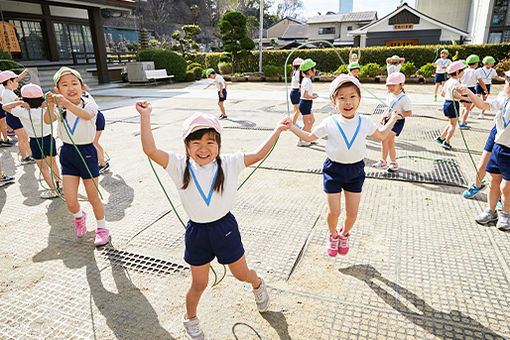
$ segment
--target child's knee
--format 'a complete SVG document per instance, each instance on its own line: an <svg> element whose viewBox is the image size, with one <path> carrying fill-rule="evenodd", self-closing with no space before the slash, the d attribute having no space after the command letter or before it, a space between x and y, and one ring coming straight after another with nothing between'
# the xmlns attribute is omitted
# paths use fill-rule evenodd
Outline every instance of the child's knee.
<svg viewBox="0 0 510 340"><path fill-rule="evenodd" d="M202 293L206 289L208 284L208 280L204 280L206 281L193 281L191 286L190 289L192 291L195 293Z"/></svg>
<svg viewBox="0 0 510 340"><path fill-rule="evenodd" d="M328 211L328 215L331 217L338 218L340 215L340 209L336 210L338 209L329 209Z"/></svg>

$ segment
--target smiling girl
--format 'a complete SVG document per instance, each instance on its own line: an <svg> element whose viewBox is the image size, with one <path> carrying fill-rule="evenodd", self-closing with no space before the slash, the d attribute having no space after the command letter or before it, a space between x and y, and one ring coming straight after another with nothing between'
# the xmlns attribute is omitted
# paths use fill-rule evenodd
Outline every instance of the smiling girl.
<svg viewBox="0 0 510 340"><path fill-rule="evenodd" d="M387 138L399 115L393 111L387 124L377 129L376 125L366 116L361 115L356 112L360 104L361 96L359 81L354 76L342 74L333 81L330 86L330 98L339 114L330 116L326 119L310 133L299 129L294 126L290 127L291 131L304 141L310 142L327 136L326 149L327 158L323 168L323 176L324 190L327 196L328 208L328 214L327 219L329 230L327 251L329 256L346 255L349 249L348 241L351 230L356 220L360 201L362 188L365 179L364 160L366 153L366 138L369 136L381 141ZM338 221L341 211L341 194L344 189L346 215L343 227L337 230Z"/></svg>

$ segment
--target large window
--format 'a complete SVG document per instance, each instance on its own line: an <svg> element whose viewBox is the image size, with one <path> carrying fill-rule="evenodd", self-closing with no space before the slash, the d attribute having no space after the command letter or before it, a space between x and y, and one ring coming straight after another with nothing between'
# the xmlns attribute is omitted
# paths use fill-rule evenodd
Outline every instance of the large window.
<svg viewBox="0 0 510 340"><path fill-rule="evenodd" d="M46 59L46 49L40 21L16 20L9 20L9 22L15 26L16 35L20 44L21 52L13 53L14 59L29 60Z"/></svg>
<svg viewBox="0 0 510 340"><path fill-rule="evenodd" d="M491 32L490 34L489 32L488 43L491 44L497 44L502 42L502 32Z"/></svg>
<svg viewBox="0 0 510 340"><path fill-rule="evenodd" d="M504 25L507 18L507 12L509 1L510 0L496 0L494 4L492 21L491 22L492 25Z"/></svg>
<svg viewBox="0 0 510 340"><path fill-rule="evenodd" d="M335 27L322 27L320 28L319 29L319 33L320 35L327 34L335 34Z"/></svg>
<svg viewBox="0 0 510 340"><path fill-rule="evenodd" d="M54 27L60 59L67 59L72 58L72 53L74 52L80 54L87 52L88 53L93 53L93 44L90 29L88 26L76 24L58 23L54 23Z"/></svg>

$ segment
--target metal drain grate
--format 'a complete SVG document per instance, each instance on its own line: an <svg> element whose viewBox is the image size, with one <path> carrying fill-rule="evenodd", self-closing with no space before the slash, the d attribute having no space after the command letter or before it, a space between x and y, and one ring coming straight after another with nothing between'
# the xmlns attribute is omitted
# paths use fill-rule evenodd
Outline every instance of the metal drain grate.
<svg viewBox="0 0 510 340"><path fill-rule="evenodd" d="M267 131L271 131L275 129L270 127L253 126L255 127L241 126L225 126L224 129L232 129L251 130L256 130Z"/></svg>
<svg viewBox="0 0 510 340"><path fill-rule="evenodd" d="M386 109L386 106L382 104L378 104L374 110L372 114L374 115L378 114L382 114Z"/></svg>

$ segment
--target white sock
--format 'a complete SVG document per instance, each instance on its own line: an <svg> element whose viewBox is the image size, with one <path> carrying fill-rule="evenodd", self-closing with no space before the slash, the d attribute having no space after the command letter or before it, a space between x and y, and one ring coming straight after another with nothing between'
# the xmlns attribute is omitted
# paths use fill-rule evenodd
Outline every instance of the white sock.
<svg viewBox="0 0 510 340"><path fill-rule="evenodd" d="M79 212L75 213L73 213L73 217L77 218L81 218L83 215L83 213L81 209L80 208Z"/></svg>
<svg viewBox="0 0 510 340"><path fill-rule="evenodd" d="M107 229L106 227L106 223L105 218L104 218L100 220L96 220L97 224L97 228Z"/></svg>

